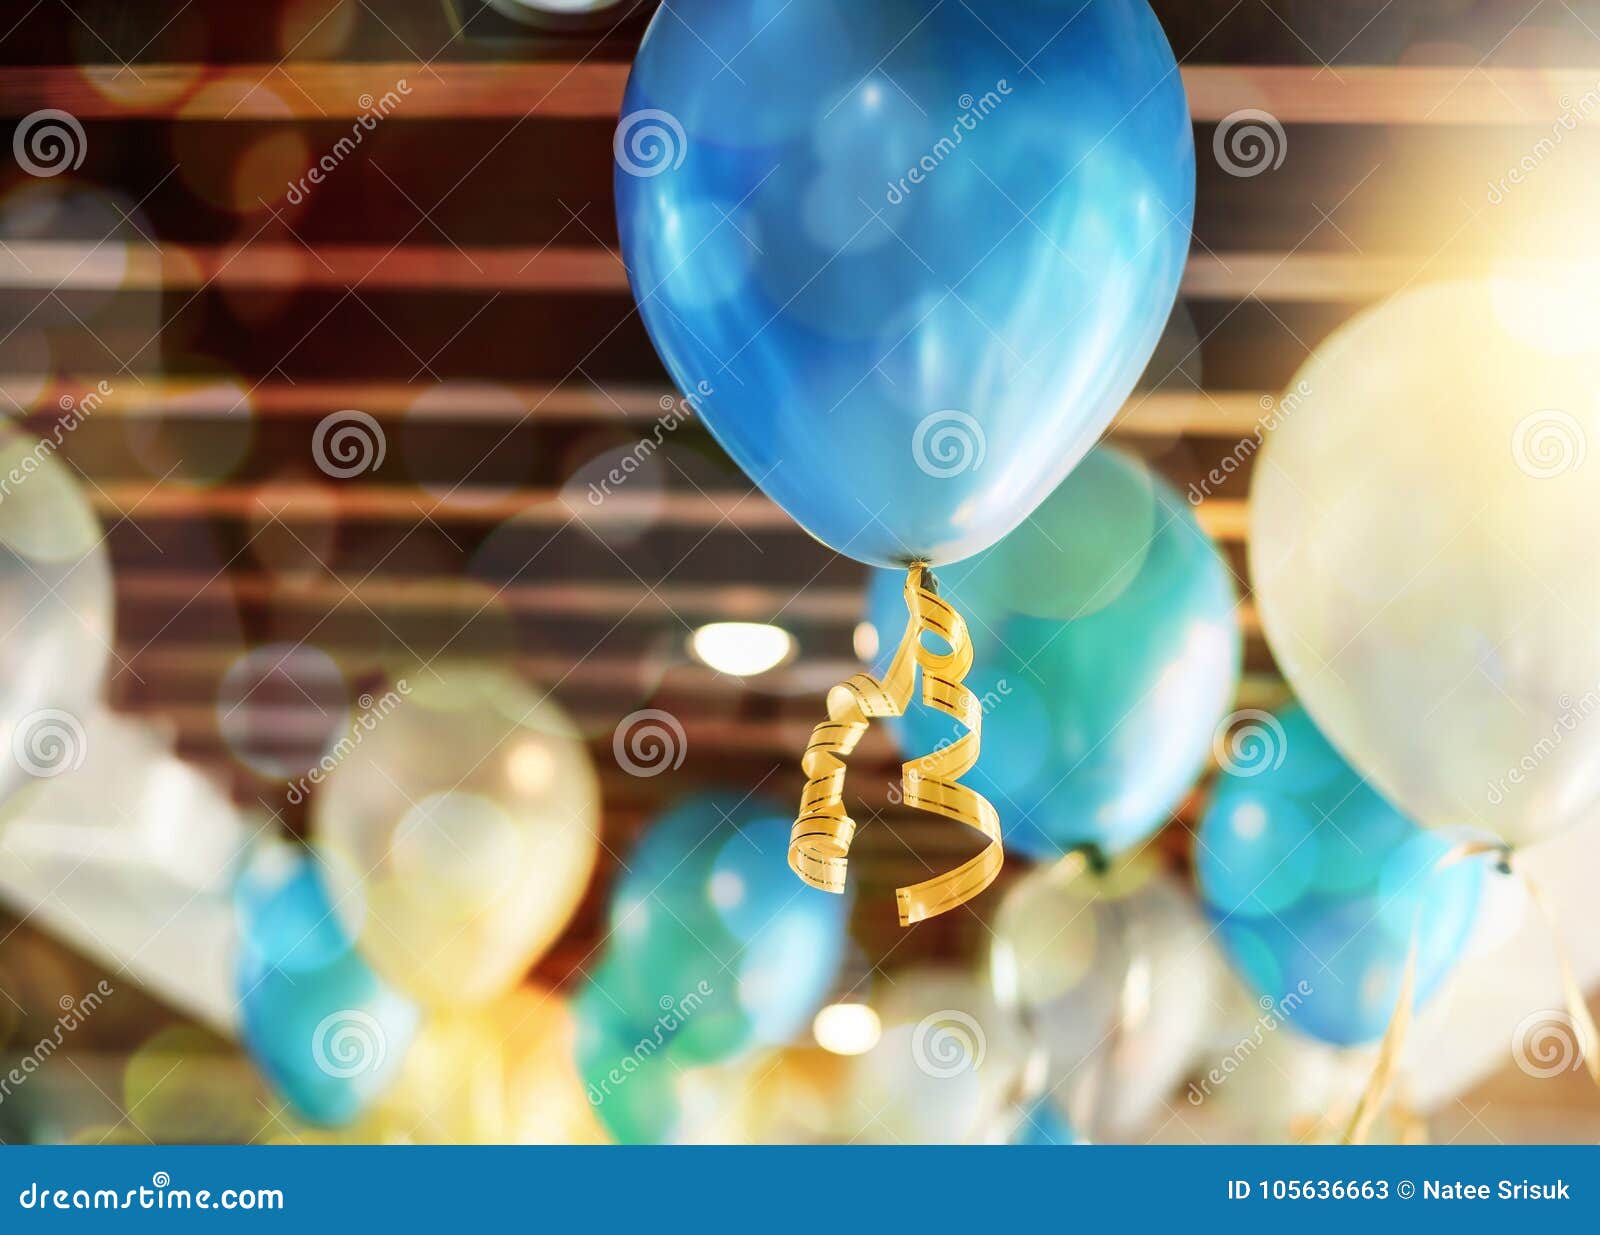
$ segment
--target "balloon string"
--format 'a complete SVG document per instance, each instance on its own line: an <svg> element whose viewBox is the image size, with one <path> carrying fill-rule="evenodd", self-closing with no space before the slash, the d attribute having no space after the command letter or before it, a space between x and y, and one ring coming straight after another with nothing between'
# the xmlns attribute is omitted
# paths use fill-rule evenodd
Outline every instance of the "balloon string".
<svg viewBox="0 0 1600 1235"><path fill-rule="evenodd" d="M1421 929L1421 910L1419 906L1412 928L1407 957L1393 1013L1383 1035L1373 1070L1341 1139L1342 1145L1364 1144L1374 1121L1385 1105L1413 1017L1417 966ZM1443 855L1428 873L1430 877L1460 862L1487 854L1503 855L1502 849L1476 842L1466 842L1456 846Z"/></svg>
<svg viewBox="0 0 1600 1235"><path fill-rule="evenodd" d="M1497 856L1506 869L1517 876L1546 923L1561 973L1567 1012L1591 1080L1600 1087L1600 1036L1562 938L1554 908L1540 886L1518 865L1512 865L1510 850L1482 843L1471 842L1458 845L1440 859L1430 875L1461 861L1490 854ZM1343 1137L1343 1144L1362 1144L1387 1095L1412 1017L1420 927L1420 913L1414 926L1406 966L1394 1013L1385 1032L1374 1069Z"/></svg>
<svg viewBox="0 0 1600 1235"><path fill-rule="evenodd" d="M1555 911L1544 891L1522 870L1519 874L1531 900L1538 909L1548 928L1561 973L1567 1010L1589 1077L1600 1087L1600 1035L1571 962L1569 952L1563 942Z"/></svg>
<svg viewBox="0 0 1600 1235"><path fill-rule="evenodd" d="M803 881L826 892L844 892L848 854L856 827L843 802L847 760L874 719L904 715L920 667L922 702L955 718L968 730L952 743L901 765L905 805L954 820L978 831L989 842L981 852L953 870L895 891L901 926L907 926L953 909L985 891L1000 871L1003 860L998 814L987 798L959 782L978 759L982 713L980 701L963 683L974 656L964 620L938 595L931 571L920 563L909 569L904 590L909 616L905 634L882 681L860 672L830 690L827 700L828 719L816 725L800 763L808 779L791 839L789 865ZM926 631L938 635L950 648L944 653L932 651L921 640Z"/></svg>

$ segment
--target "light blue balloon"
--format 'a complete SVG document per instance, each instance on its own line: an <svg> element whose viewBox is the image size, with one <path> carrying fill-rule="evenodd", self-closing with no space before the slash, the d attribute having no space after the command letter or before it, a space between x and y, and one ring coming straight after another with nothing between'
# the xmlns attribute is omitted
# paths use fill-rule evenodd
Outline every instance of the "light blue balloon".
<svg viewBox="0 0 1600 1235"><path fill-rule="evenodd" d="M421 1018L416 1005L377 976L360 955L329 900L321 873L311 860L285 850L274 850L249 864L235 885L234 900L239 939L235 970L242 1039L260 1070L303 1119L331 1128L353 1122L396 1080Z"/></svg>
<svg viewBox="0 0 1600 1235"><path fill-rule="evenodd" d="M1235 733L1196 842L1198 884L1232 964L1259 993L1272 999L1288 1025L1336 1045L1366 1044L1382 1036L1395 1009L1412 937L1417 941L1416 1003L1425 1001L1453 968L1474 922L1483 874L1481 860L1437 867L1456 842L1449 836L1415 826L1345 763L1302 708L1294 705L1273 716L1261 712Z"/></svg>
<svg viewBox="0 0 1600 1235"><path fill-rule="evenodd" d="M669 373L737 464L807 530L837 551L876 566L954 562L992 545L1048 496L1094 443L1134 386L1160 337L1183 273L1193 212L1195 168L1190 116L1175 59L1146 0L992 0L982 6L922 0L677 0L657 13L637 54L614 141L620 242L643 320Z"/></svg>
<svg viewBox="0 0 1600 1235"><path fill-rule="evenodd" d="M1230 707L1239 676L1240 643L1234 586L1227 564L1180 497L1139 462L1107 447L1095 450L1029 520L988 552L937 572L939 590L967 619L976 658L966 682L984 705L981 758L963 781L987 796L998 810L1007 847L1043 861L1088 844L1109 857L1140 842L1165 822L1207 763L1216 727ZM876 572L869 586L868 617L878 634L880 672L900 640L906 620L902 573ZM930 752L963 732L953 719L916 703L890 727L906 757Z"/></svg>
<svg viewBox="0 0 1600 1235"><path fill-rule="evenodd" d="M1012 1146L1072 1146L1086 1143L1074 1132L1066 1119L1046 1096L1034 1102L1020 1119L1009 1140Z"/></svg>
<svg viewBox="0 0 1600 1235"><path fill-rule="evenodd" d="M787 1043L806 1027L833 987L846 947L849 900L810 888L794 877L785 864L792 819L772 805L731 794L711 794L684 801L653 825L628 859L628 868L615 890L610 907L610 941L605 965L610 1019L625 1034L660 1039L682 1065L718 1062L758 1046Z"/></svg>

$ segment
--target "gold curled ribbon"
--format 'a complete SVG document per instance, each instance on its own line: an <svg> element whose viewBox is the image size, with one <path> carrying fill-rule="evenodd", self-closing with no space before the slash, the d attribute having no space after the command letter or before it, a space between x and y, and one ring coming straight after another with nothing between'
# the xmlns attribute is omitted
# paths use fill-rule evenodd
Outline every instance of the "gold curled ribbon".
<svg viewBox="0 0 1600 1235"><path fill-rule="evenodd" d="M920 666L922 702L955 718L968 730L951 744L901 765L905 805L949 818L975 829L989 841L982 852L950 871L895 891L901 926L907 926L956 908L988 888L1004 862L998 814L988 799L958 781L974 766L979 755L982 708L978 697L963 684L974 655L964 619L937 594L937 584L926 565L916 564L908 572L904 593L909 614L905 633L882 682L863 671L834 687L827 696L828 719L816 725L800 763L808 779L789 848L789 865L808 885L835 894L844 892L849 848L857 828L842 801L849 757L873 720L904 714ZM921 640L925 632L933 632L948 644L948 652L931 651Z"/></svg>
<svg viewBox="0 0 1600 1235"><path fill-rule="evenodd" d="M1517 875L1548 927L1562 976L1567 1013L1572 1022L1586 1068L1595 1085L1600 1086L1600 1036L1560 934L1555 912L1544 892L1524 870L1512 863L1510 849L1478 842L1466 842L1455 847L1440 858L1430 875L1459 862L1487 855L1496 855L1505 871ZM1342 1144L1363 1144L1387 1096L1412 1019L1420 927L1420 919L1413 927L1411 941L1394 1013L1385 1031L1374 1068L1343 1137Z"/></svg>

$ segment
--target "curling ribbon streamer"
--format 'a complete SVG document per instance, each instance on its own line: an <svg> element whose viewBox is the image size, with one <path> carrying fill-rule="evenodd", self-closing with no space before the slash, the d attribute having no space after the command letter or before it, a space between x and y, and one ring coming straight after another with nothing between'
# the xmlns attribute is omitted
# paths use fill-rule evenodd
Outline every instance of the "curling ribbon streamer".
<svg viewBox="0 0 1600 1235"><path fill-rule="evenodd" d="M1588 1072L1595 1084L1600 1087L1600 1035L1561 939L1555 912L1544 892L1525 872L1512 865L1509 849L1480 843L1463 843L1444 855L1433 869L1434 873L1460 861L1491 854L1498 856L1504 869L1517 875L1548 926L1562 977L1567 1010ZM1344 1144L1363 1144L1372 1123L1383 1106L1412 1018L1420 922L1414 929L1395 1010L1385 1032L1374 1069L1342 1140Z"/></svg>
<svg viewBox="0 0 1600 1235"><path fill-rule="evenodd" d="M989 801L973 789L958 783L978 759L982 711L979 699L962 683L972 664L972 647L963 618L937 595L937 584L926 565L911 566L904 589L910 620L882 682L863 671L834 687L827 697L828 719L816 726L800 763L808 778L789 850L789 865L805 883L830 893L844 892L848 852L856 827L842 801L849 757L874 719L903 715L920 666L922 703L955 717L968 731L948 746L902 764L902 787L906 806L944 816L975 829L989 841L980 853L952 870L922 882L895 890L901 926L907 926L956 908L988 888L1002 867L1003 855L998 814ZM921 642L925 631L944 639L949 652L933 652Z"/></svg>

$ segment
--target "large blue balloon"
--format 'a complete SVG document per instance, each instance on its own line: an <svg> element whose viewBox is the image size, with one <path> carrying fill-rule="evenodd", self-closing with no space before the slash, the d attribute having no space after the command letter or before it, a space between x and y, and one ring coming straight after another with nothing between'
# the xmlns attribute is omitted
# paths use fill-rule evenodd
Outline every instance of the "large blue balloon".
<svg viewBox="0 0 1600 1235"><path fill-rule="evenodd" d="M420 1019L417 1006L375 974L362 957L328 897L321 872L308 858L274 846L256 857L235 884L234 899L239 938L235 969L243 1040L258 1067L303 1119L326 1127L352 1122L395 1081Z"/></svg>
<svg viewBox="0 0 1600 1235"><path fill-rule="evenodd" d="M969 621L976 657L967 681L984 706L982 756L964 781L987 796L999 812L1007 846L1039 860L1089 844L1108 857L1139 842L1167 820L1209 759L1215 728L1230 707L1239 674L1240 644L1234 588L1228 566L1180 497L1142 464L1111 449L1096 449L1030 519L989 552L938 572L939 589ZM869 588L868 617L880 637L880 670L897 644L907 619L901 574L878 571ZM949 716L915 704L892 728L907 757L928 753L962 732Z"/></svg>
<svg viewBox="0 0 1600 1235"><path fill-rule="evenodd" d="M1189 243L1195 176L1191 123L1175 59L1146 0L987 0L982 5L915 0L675 0L656 14L636 59L614 144L621 245L645 325L672 376L737 463L805 528L839 552L879 566L958 561L996 542L1045 498L1089 449L1129 393L1159 339L1178 288Z"/></svg>
<svg viewBox="0 0 1600 1235"><path fill-rule="evenodd" d="M1481 860L1438 867L1454 843L1450 837L1415 826L1348 766L1301 708L1293 706L1272 717L1262 712L1234 734L1196 845L1199 885L1233 965L1296 1029L1339 1046L1371 1042L1382 1035L1395 1009L1411 940L1417 942L1417 1003L1431 995L1457 959L1474 920L1482 877Z"/></svg>

